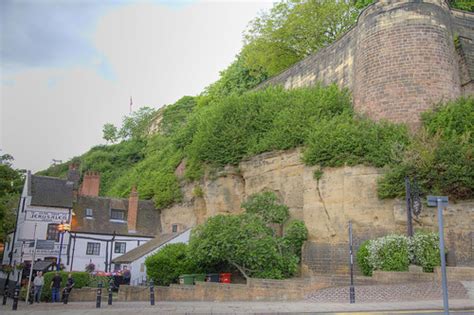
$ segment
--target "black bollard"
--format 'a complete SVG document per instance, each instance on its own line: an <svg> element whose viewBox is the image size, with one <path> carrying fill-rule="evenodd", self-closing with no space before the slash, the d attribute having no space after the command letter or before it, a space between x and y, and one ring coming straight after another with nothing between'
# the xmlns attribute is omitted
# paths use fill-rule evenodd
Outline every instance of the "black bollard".
<svg viewBox="0 0 474 315"><path fill-rule="evenodd" d="M101 306L101 302L102 288L103 286L102 282L99 282L98 284L97 295L96 304L96 308L100 308Z"/></svg>
<svg viewBox="0 0 474 315"><path fill-rule="evenodd" d="M108 305L112 305L112 291L114 284L114 282L112 278L109 282L108 295Z"/></svg>
<svg viewBox="0 0 474 315"><path fill-rule="evenodd" d="M153 281L150 281L150 303L151 305L155 305L155 298L154 289L154 285Z"/></svg>
<svg viewBox="0 0 474 315"><path fill-rule="evenodd" d="M4 288L3 299L2 305L6 305L7 301L7 299L9 292L9 284L8 286L9 279L7 279L6 282L6 284Z"/></svg>
<svg viewBox="0 0 474 315"><path fill-rule="evenodd" d="M70 292L70 288L69 290L68 287L65 287L63 291L63 295L62 298L63 300L63 304L68 304L68 300Z"/></svg>
<svg viewBox="0 0 474 315"><path fill-rule="evenodd" d="M12 311L13 310L17 310L18 306L18 302L20 291L20 286L18 283L15 288L13 299Z"/></svg>

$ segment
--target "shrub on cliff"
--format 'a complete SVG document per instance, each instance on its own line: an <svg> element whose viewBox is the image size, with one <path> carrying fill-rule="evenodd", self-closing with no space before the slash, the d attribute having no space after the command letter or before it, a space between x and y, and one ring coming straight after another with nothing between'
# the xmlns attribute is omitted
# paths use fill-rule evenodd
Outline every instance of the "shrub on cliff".
<svg viewBox="0 0 474 315"><path fill-rule="evenodd" d="M474 137L472 133L474 129L474 98L462 98L448 103L422 115L423 125L414 137L411 143L404 152L401 152L399 160L389 164L387 172L379 181L378 186L379 197L386 198L403 197L405 193L404 182L404 177L416 178L423 193L447 195L455 199L468 199L474 197Z"/></svg>
<svg viewBox="0 0 474 315"><path fill-rule="evenodd" d="M198 271L196 267L187 255L187 245L183 243L176 243L174 244L169 244L156 253L149 256L145 259L145 263L147 270L147 277L154 281L155 285L162 285L167 286L172 283L177 283L180 275L196 272Z"/></svg>
<svg viewBox="0 0 474 315"><path fill-rule="evenodd" d="M354 165L363 164L381 167L393 161L394 156L393 152L398 149L402 149L408 144L409 140L407 129L403 126L383 122L377 123L367 119L361 119L353 117L352 115L347 114L320 121L320 122L313 124L307 140L307 146L303 155L303 159L307 165L317 165L335 167L346 165Z"/></svg>
<svg viewBox="0 0 474 315"><path fill-rule="evenodd" d="M217 101L210 107L202 110L205 114L201 114L191 143L186 151L189 157L213 165L237 164L245 157L268 151L286 149L304 144L308 131L312 127L311 123L351 111L350 98L346 90L341 91L336 86L322 87L296 89L288 91L278 87L274 87L245 94L240 96L234 95Z"/></svg>

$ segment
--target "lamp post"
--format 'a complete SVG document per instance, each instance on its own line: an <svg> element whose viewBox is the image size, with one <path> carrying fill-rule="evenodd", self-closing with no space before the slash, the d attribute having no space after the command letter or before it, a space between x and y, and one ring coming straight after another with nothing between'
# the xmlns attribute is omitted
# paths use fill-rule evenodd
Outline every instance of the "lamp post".
<svg viewBox="0 0 474 315"><path fill-rule="evenodd" d="M70 224L66 224L62 222L58 225L58 230L60 234L60 245L59 252L57 260L57 271L60 271L60 263L62 252L63 242L64 238L64 234L68 231L70 231Z"/></svg>

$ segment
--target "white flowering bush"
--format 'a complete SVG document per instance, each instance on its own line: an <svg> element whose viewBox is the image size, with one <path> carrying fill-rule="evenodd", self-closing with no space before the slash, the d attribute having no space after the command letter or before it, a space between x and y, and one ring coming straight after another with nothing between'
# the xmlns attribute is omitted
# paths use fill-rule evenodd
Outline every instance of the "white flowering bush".
<svg viewBox="0 0 474 315"><path fill-rule="evenodd" d="M410 263L421 266L425 272L432 272L434 267L440 265L439 247L438 247L439 237L437 233L428 233L418 232L411 238L401 235L392 234L362 243L357 253L357 263L364 275L371 276L374 270L391 271L407 271Z"/></svg>
<svg viewBox="0 0 474 315"><path fill-rule="evenodd" d="M408 252L408 240L406 236L392 234L370 241L368 247L369 255L367 259L370 265L373 266L373 270L396 271L407 271L410 262Z"/></svg>
<svg viewBox="0 0 474 315"><path fill-rule="evenodd" d="M433 232L427 233L418 232L408 241L409 249L410 261L414 264L423 267L423 271L428 272L433 272L435 266L439 266L441 263L440 259L439 242L439 235Z"/></svg>

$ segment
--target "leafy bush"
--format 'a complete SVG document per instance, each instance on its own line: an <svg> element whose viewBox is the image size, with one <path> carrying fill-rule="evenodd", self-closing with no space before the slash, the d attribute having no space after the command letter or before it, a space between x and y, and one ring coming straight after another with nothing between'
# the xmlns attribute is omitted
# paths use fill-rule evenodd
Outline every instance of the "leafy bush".
<svg viewBox="0 0 474 315"><path fill-rule="evenodd" d="M372 276L373 268L373 267L369 262L369 250L368 248L370 241L368 240L362 243L359 248L356 255L357 264L364 276Z"/></svg>
<svg viewBox="0 0 474 315"><path fill-rule="evenodd" d="M474 138L472 134L474 127L474 97L451 102L423 115L423 128L414 137L411 143L404 152L401 152L399 160L392 163L388 166L386 175L379 180L378 187L379 198L391 198L404 196L404 177L416 178L422 192L435 194L448 195L454 199L468 199L474 197Z"/></svg>
<svg viewBox="0 0 474 315"><path fill-rule="evenodd" d="M186 151L189 157L208 164L222 166L226 164L236 164L246 157L266 151L285 149L304 144L308 131L313 127L309 123L351 111L350 98L347 91L341 91L335 85L325 88L318 86L310 88L295 89L288 91L278 87L273 87L262 90L247 93L240 96L232 95L215 102L211 107L202 110L206 113L201 116L192 140Z"/></svg>
<svg viewBox="0 0 474 315"><path fill-rule="evenodd" d="M242 207L250 214L254 214L260 216L264 222L268 223L272 223L283 224L289 217L289 208L285 205L278 202L276 195L272 192L267 191L259 194L254 194L249 197L246 201L242 203Z"/></svg>
<svg viewBox="0 0 474 315"><path fill-rule="evenodd" d="M44 285L41 297L41 300L46 301L51 301L52 297L51 282L57 272L48 272L44 274ZM75 283L74 288L80 288L89 286L91 279L91 275L87 272L71 272L73 279ZM69 272L60 271L59 274L62 280L61 283L61 288L64 288L66 285Z"/></svg>
<svg viewBox="0 0 474 315"><path fill-rule="evenodd" d="M381 123L376 123L367 119L358 119L346 114L314 124L309 136L303 158L306 164L336 167L338 166L363 164L381 167L393 161L393 157L392 152L397 148L406 146L409 140L408 134L405 127L383 122Z"/></svg>
<svg viewBox="0 0 474 315"><path fill-rule="evenodd" d="M301 256L301 252L304 241L308 239L308 231L303 221L297 220L293 220L286 226L284 236L284 241L287 245L289 249L299 257Z"/></svg>
<svg viewBox="0 0 474 315"><path fill-rule="evenodd" d="M439 235L436 233L427 233L417 232L409 242L410 255L412 263L423 267L423 271L428 272L433 272L435 266L440 266L441 262L440 258L439 243Z"/></svg>
<svg viewBox="0 0 474 315"><path fill-rule="evenodd" d="M147 257L145 263L147 270L147 276L155 282L155 284L167 286L172 283L177 283L179 276L183 274L198 272L197 268L192 261L188 258L187 251L187 245L183 243L176 243L167 245L156 253Z"/></svg>
<svg viewBox="0 0 474 315"><path fill-rule="evenodd" d="M408 241L407 237L400 235L389 235L371 241L368 245L369 256L368 257L368 265L373 266L373 270L394 271L408 271L409 261Z"/></svg>

